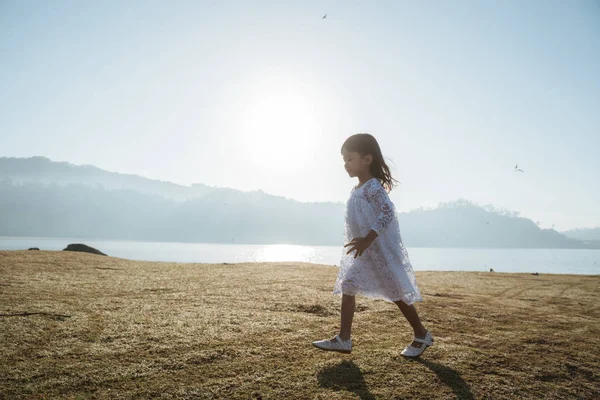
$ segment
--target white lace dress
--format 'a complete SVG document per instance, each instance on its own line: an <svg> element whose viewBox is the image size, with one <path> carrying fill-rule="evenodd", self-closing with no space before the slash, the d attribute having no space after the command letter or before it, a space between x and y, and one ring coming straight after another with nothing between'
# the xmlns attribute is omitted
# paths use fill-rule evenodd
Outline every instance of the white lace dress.
<svg viewBox="0 0 600 400"><path fill-rule="evenodd" d="M409 259L407 251L402 242L398 221L393 204L384 188L376 178L372 178L358 188L353 188L346 206L345 231L345 244L354 238L366 236L372 228L379 235L362 255L355 259L355 252L346 254L350 247L344 248L341 259L339 272L334 287L334 294L363 295L367 297L382 299L393 302L401 300L409 305L422 300L421 294L417 286L413 269Z"/></svg>

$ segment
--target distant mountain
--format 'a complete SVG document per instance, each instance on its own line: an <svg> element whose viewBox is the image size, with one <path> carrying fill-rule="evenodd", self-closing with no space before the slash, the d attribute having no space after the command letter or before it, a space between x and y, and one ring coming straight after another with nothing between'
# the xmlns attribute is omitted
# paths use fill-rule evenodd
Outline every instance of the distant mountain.
<svg viewBox="0 0 600 400"><path fill-rule="evenodd" d="M600 227L594 228L582 228L570 230L561 233L570 238L580 240L586 242L584 243L593 244L600 247Z"/></svg>
<svg viewBox="0 0 600 400"><path fill-rule="evenodd" d="M521 217L516 213L503 210L497 210L492 207L485 208L463 199L452 202L443 203L435 209L429 210L417 210L407 213L400 213L399 218L402 229L406 234L406 243L415 246L442 247L487 247L491 248L504 247L531 248L583 248L590 247L578 240L567 237L552 229L541 229L531 220Z"/></svg>
<svg viewBox="0 0 600 400"><path fill-rule="evenodd" d="M288 243L315 245L336 245L341 243L340 225L343 221L343 205L332 203L304 203L266 194L262 191L242 192L230 189L218 189L203 196L181 202L128 189L110 190L78 184L60 185L56 184L24 183L18 184L6 179L0 182L0 236L28 236L93 238L129 240L186 242L265 244Z"/></svg>
<svg viewBox="0 0 600 400"><path fill-rule="evenodd" d="M188 187L141 177L108 172L92 166L77 166L67 163L55 163L41 156L27 159L0 158L0 236L22 236L67 237L159 241L260 244L280 243L314 245L341 245L345 210L343 203L304 203L258 191L250 192L199 185ZM407 246L424 247L511 247L534 248L600 248L600 244L568 237L553 230L540 229L533 221L521 217L515 212L480 206L462 199L453 202L440 204L436 209L421 209L398 214L404 241Z"/></svg>
<svg viewBox="0 0 600 400"><path fill-rule="evenodd" d="M75 183L95 187L99 185L106 189L125 189L137 191L141 193L157 195L178 201L182 201L202 196L216 189L202 184L194 184L190 187L179 185L169 182L150 179L134 175L111 172L89 165L78 166L65 162L56 162L44 157L20 158L13 158L1 157L0 162L0 179L11 179L14 183L33 182L48 184L52 183L62 185L66 185Z"/></svg>

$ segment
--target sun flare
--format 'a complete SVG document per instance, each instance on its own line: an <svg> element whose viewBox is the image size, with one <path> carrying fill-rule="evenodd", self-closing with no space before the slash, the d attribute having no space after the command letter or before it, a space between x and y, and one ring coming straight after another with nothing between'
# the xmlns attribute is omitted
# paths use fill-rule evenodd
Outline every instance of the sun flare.
<svg viewBox="0 0 600 400"><path fill-rule="evenodd" d="M258 92L249 102L243 115L242 136L243 151L249 156L253 164L262 168L290 172L303 167L313 159L315 151L319 147L321 135L321 127L318 120L316 107L310 95L301 90L293 90L289 86L284 85L278 88L274 86Z"/></svg>

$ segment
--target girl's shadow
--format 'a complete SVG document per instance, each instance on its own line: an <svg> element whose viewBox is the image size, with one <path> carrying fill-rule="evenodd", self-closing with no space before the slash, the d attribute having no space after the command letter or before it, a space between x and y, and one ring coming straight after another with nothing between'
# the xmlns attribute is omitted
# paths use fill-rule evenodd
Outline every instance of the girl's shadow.
<svg viewBox="0 0 600 400"><path fill-rule="evenodd" d="M337 391L343 390L355 393L362 400L375 400L366 384L362 373L359 367L353 361L342 361L340 364L325 368L318 372L317 377L320 386ZM458 399L474 400L475 398L468 385L456 371L444 365L418 358L412 362L419 362L435 373L442 383L449 387Z"/></svg>
<svg viewBox="0 0 600 400"><path fill-rule="evenodd" d="M320 386L337 391L343 390L355 393L362 400L375 400L375 398L370 392L366 384L362 373L359 367L352 361L342 361L340 364L325 368L318 372L317 377Z"/></svg>
<svg viewBox="0 0 600 400"><path fill-rule="evenodd" d="M446 366L419 358L417 358L412 361L418 362L424 365L437 375L440 380L452 390L457 399L474 400L475 398L468 385L456 371Z"/></svg>

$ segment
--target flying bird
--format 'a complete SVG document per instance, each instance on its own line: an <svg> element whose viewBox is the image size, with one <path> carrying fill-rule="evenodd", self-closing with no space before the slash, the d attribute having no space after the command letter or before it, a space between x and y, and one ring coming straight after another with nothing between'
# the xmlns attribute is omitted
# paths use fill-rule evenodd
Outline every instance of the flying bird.
<svg viewBox="0 0 600 400"><path fill-rule="evenodd" d="M326 19L327 18L327 14L325 14L322 18L322 19Z"/></svg>
<svg viewBox="0 0 600 400"><path fill-rule="evenodd" d="M522 169L518 168L518 164L516 165L515 166L515 172L524 172Z"/></svg>

